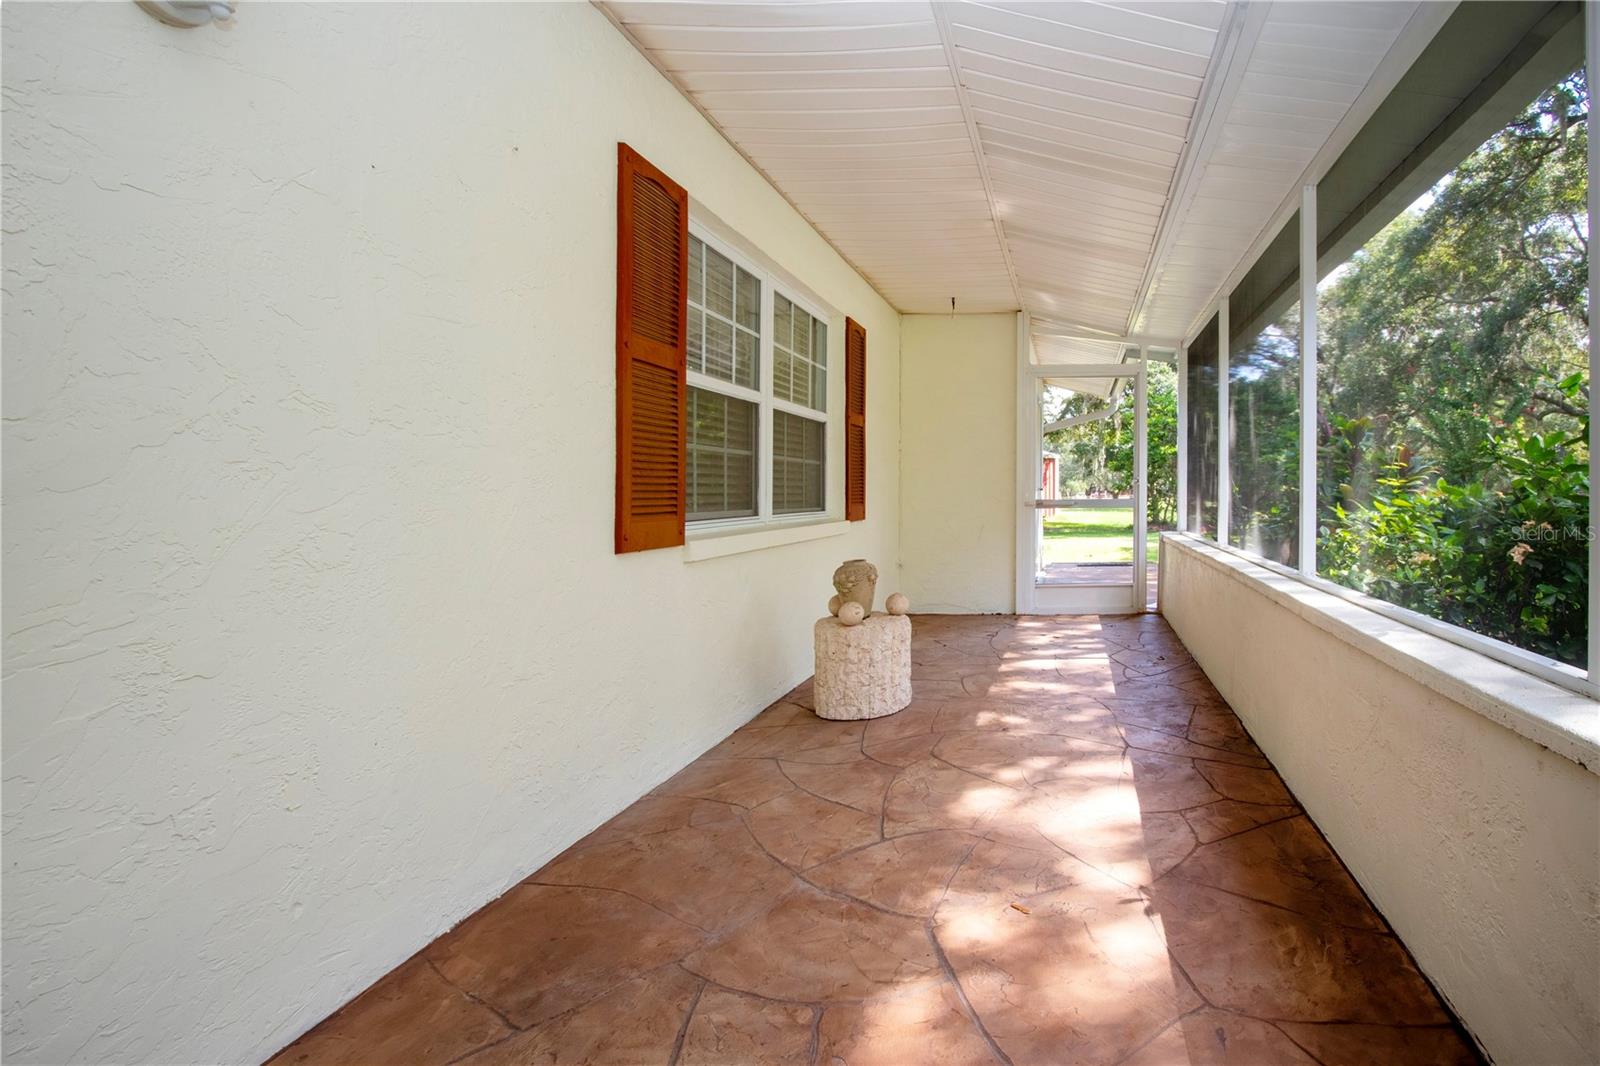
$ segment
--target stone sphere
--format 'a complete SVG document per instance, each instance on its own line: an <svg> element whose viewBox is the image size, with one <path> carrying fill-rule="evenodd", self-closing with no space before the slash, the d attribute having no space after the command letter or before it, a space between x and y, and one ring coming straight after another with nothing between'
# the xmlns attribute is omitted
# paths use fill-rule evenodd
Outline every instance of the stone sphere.
<svg viewBox="0 0 1600 1066"><path fill-rule="evenodd" d="M842 601L840 596L836 594L829 599L828 604L828 610L830 615L837 616L839 615Z"/></svg>
<svg viewBox="0 0 1600 1066"><path fill-rule="evenodd" d="M894 593L886 599L886 610L892 615L906 615L909 610L909 598L902 593Z"/></svg>
<svg viewBox="0 0 1600 1066"><path fill-rule="evenodd" d="M852 601L844 603L839 609L838 618L843 625L854 626L861 624L866 616L865 609L858 603Z"/></svg>

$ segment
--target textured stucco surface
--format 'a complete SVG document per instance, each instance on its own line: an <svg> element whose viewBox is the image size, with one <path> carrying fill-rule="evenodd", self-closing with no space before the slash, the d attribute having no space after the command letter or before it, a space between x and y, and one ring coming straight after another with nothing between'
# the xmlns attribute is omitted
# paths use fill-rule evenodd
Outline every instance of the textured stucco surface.
<svg viewBox="0 0 1600 1066"><path fill-rule="evenodd" d="M904 709L912 700L912 622L907 616L878 613L851 627L831 616L818 619L814 626L815 669L814 698L817 715L832 720L857 720L881 717Z"/></svg>
<svg viewBox="0 0 1600 1066"><path fill-rule="evenodd" d="M1005 613L1015 609L1015 524L1021 503L1016 496L1016 315L982 315L906 315L902 320L901 410L902 445L900 590L908 595L915 611L928 613Z"/></svg>
<svg viewBox="0 0 1600 1066"><path fill-rule="evenodd" d="M232 29L173 30L128 4L4 5L4 1050L6 1061L258 1061L672 772L811 672L811 625L834 566L847 557L896 561L898 318L589 5L243 5ZM616 558L612 547L615 143L626 139L758 247L870 331L869 520L839 537L689 564L677 548Z"/></svg>
<svg viewBox="0 0 1600 1066"><path fill-rule="evenodd" d="M1466 1026L1498 1064L1574 1064L1600 1061L1600 777L1412 679L1274 602L1195 550L1165 539L1161 553L1161 611Z"/></svg>

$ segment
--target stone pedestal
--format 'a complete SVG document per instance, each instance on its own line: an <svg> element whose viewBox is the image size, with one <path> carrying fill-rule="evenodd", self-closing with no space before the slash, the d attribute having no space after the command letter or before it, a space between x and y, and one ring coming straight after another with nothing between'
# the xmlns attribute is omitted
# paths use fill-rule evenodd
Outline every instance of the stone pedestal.
<svg viewBox="0 0 1600 1066"><path fill-rule="evenodd" d="M911 703L911 621L904 615L873 614L858 625L848 627L832 616L819 619L814 626L815 660L814 698L817 716L834 720L856 720L880 717L894 713Z"/></svg>

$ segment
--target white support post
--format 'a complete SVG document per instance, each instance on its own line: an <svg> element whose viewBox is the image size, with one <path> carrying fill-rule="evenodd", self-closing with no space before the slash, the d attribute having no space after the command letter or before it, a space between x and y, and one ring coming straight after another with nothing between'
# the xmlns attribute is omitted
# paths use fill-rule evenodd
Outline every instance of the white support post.
<svg viewBox="0 0 1600 1066"><path fill-rule="evenodd" d="M1148 370L1147 349L1141 345L1139 367L1136 377L1135 457L1134 544L1132 572L1135 596L1134 612L1143 613L1148 602L1147 527L1148 420L1147 415L1147 376Z"/></svg>
<svg viewBox="0 0 1600 1066"><path fill-rule="evenodd" d="M1218 328L1218 419L1217 440L1218 444L1217 509L1217 543L1225 546L1230 543L1231 507L1231 480L1230 463L1231 449L1229 383L1229 292L1221 295L1217 314Z"/></svg>
<svg viewBox="0 0 1600 1066"><path fill-rule="evenodd" d="M1591 488L1588 521L1588 580L1587 673L1590 695L1600 694L1600 685L1596 685L1597 671L1600 667L1600 598L1596 592L1596 581L1600 571L1600 539L1596 539L1596 524L1600 511L1596 506L1593 493L1595 457L1600 450L1600 421L1594 418L1592 409L1600 360L1600 345L1591 316L1589 334L1589 401L1591 416L1589 443L1590 482ZM1593 4L1585 4L1587 83L1593 87L1600 62L1600 15ZM1588 149L1588 209L1591 233L1593 220L1599 215L1600 195L1593 180L1597 155L1595 139L1590 137ZM1600 290L1600 267L1592 254L1589 259L1589 290L1591 307L1596 292Z"/></svg>
<svg viewBox="0 0 1600 1066"><path fill-rule="evenodd" d="M1188 530L1187 499L1187 475L1188 453L1187 429L1188 417L1187 384L1187 347L1180 347L1176 353L1177 383L1176 447L1177 451L1175 529L1181 532Z"/></svg>
<svg viewBox="0 0 1600 1066"><path fill-rule="evenodd" d="M1018 311L1016 321L1017 445L1016 484L1018 511L1015 533L1015 570L1014 611L1019 614L1031 614L1035 609L1035 591L1042 513L1031 505L1040 487L1040 468L1038 391L1036 379L1031 372L1031 321L1026 311Z"/></svg>
<svg viewBox="0 0 1600 1066"><path fill-rule="evenodd" d="M1317 570L1317 437L1316 433L1318 352L1317 295L1318 269L1316 184L1306 184L1302 190L1300 212L1300 301L1301 309L1299 408L1299 513L1297 529L1297 555L1300 573L1314 577Z"/></svg>

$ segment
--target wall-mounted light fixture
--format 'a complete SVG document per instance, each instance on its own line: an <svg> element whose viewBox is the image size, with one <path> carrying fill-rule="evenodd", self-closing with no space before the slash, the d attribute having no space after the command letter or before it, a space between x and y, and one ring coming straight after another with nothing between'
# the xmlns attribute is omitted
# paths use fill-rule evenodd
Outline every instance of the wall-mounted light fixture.
<svg viewBox="0 0 1600 1066"><path fill-rule="evenodd" d="M236 0L136 0L138 6L153 17L168 25L181 28L192 28L215 22L227 24L233 20L236 9Z"/></svg>

